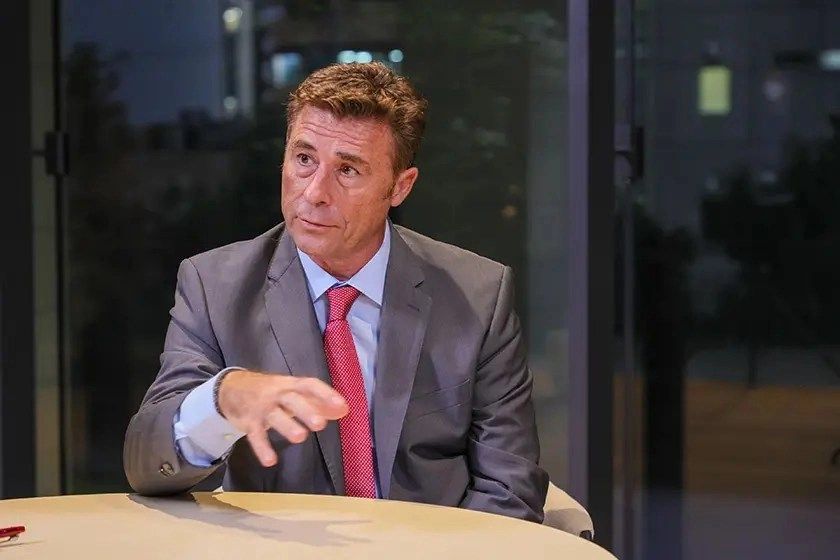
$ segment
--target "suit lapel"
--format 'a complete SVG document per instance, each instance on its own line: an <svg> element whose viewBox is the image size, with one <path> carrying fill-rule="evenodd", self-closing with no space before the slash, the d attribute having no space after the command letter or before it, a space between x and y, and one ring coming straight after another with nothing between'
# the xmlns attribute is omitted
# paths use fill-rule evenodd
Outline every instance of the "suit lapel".
<svg viewBox="0 0 840 560"><path fill-rule="evenodd" d="M265 300L268 315L274 335L290 371L293 375L317 377L331 386L331 381L324 354L322 336L319 329L302 267L292 238L284 228L268 272L269 280L273 282L266 291ZM345 491L340 442L337 422L331 421L325 429L315 434L337 494L342 496Z"/></svg>
<svg viewBox="0 0 840 560"><path fill-rule="evenodd" d="M392 227L391 251L387 268L380 322L380 333L376 363L376 383L373 400L374 432L378 468L382 497L387 498L390 493L391 478L397 447L408 402L418 365L422 343L425 335L432 298L419 288L423 281L423 274L417 257L401 237L398 230Z"/></svg>

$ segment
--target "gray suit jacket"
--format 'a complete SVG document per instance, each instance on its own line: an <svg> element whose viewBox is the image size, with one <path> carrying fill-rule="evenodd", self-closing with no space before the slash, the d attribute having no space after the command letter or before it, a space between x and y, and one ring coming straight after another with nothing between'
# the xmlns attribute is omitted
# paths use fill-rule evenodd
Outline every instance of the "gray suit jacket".
<svg viewBox="0 0 840 560"><path fill-rule="evenodd" d="M541 522L549 476L538 466L539 450L531 392L532 388L519 321L513 309L513 286L509 267L393 225L392 244L385 282L372 411L378 473L383 498L471 508ZM226 467L223 486L226 490L334 494L344 494L340 442L336 421L298 445L291 445L273 430L269 434L281 460L272 468L262 468L244 438L236 442L228 455L209 468L195 467L179 456L173 440L173 419L187 393L228 365L317 377L330 384L321 335L293 240L281 224L257 238L210 251L182 261L159 373L127 428L124 451L125 472L132 487L141 494L158 495L188 491L219 468Z"/></svg>

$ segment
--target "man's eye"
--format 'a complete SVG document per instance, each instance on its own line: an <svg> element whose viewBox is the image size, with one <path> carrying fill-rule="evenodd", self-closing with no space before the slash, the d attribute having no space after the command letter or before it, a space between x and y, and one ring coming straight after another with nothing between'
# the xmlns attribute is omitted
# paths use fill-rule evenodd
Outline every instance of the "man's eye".
<svg viewBox="0 0 840 560"><path fill-rule="evenodd" d="M358 171L354 168L348 165L343 165L340 169L341 174L347 177L353 177L357 175L358 175Z"/></svg>
<svg viewBox="0 0 840 560"><path fill-rule="evenodd" d="M298 163L302 165L307 166L313 163L313 158L307 154L305 154L301 153L296 156L297 158Z"/></svg>

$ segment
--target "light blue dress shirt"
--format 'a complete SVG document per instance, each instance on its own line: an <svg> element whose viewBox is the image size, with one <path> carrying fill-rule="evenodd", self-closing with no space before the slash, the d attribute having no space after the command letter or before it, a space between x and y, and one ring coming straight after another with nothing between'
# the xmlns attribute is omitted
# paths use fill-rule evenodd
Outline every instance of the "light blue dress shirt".
<svg viewBox="0 0 840 560"><path fill-rule="evenodd" d="M320 267L306 254L298 250L298 255L303 268L318 324L322 334L325 328L328 312L327 289L337 285L350 285L359 290L360 295L349 311L347 318L360 362L371 420L371 437L373 417L372 405L376 375L376 357L379 337L380 315L383 298L386 271L390 253L390 227L387 223L383 242L376 254L352 277L345 282L339 281ZM206 467L226 454L237 440L245 435L215 411L213 400L213 389L217 379L225 370L239 369L231 366L191 391L182 403L174 419L174 439L179 452L187 461L196 466ZM380 487L377 475L377 496Z"/></svg>

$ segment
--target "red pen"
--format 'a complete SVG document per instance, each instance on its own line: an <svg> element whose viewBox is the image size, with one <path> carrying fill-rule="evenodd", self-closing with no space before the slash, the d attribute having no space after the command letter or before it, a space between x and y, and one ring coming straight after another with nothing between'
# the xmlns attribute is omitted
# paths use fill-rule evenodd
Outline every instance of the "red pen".
<svg viewBox="0 0 840 560"><path fill-rule="evenodd" d="M25 526L14 526L12 527L0 528L0 543L10 541L16 539L19 535L25 531Z"/></svg>

